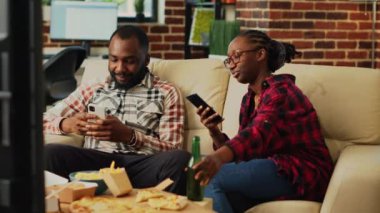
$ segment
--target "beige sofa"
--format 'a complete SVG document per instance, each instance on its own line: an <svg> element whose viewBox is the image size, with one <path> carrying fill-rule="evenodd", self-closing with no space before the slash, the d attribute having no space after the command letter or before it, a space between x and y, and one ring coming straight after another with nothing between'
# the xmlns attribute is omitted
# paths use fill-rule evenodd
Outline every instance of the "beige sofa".
<svg viewBox="0 0 380 213"><path fill-rule="evenodd" d="M296 76L296 83L310 99L318 113L324 135L332 157L336 163L335 169L323 203L304 201L276 201L258 205L247 212L258 213L287 212L291 213L304 212L320 212L324 213L335 212L339 213L380 212L380 149L380 70L357 68L293 64L288 64L276 73L290 73ZM236 133L238 126L238 115L241 98L247 89L247 85L240 84L230 77L229 72L225 69L221 60L215 59L197 59L195 60L164 60L152 62L150 66L152 72L160 77L177 85L184 97L193 93L197 93L219 112L225 119L221 127L230 137ZM199 121L194 107L186 100L186 116L185 147L189 150L189 142L194 135L199 135L201 139L201 153L207 154L212 152L211 140L207 131ZM108 75L107 68L107 61L99 60L88 61L83 77L82 82ZM47 143L60 141L67 144L75 144L80 146L82 137L77 137L74 141L72 138L47 135L45 138Z"/></svg>

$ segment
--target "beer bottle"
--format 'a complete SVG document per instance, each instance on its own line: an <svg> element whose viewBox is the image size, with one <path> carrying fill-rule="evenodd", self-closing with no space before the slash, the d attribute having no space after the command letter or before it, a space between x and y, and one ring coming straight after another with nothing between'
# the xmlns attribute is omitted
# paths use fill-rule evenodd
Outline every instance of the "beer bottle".
<svg viewBox="0 0 380 213"><path fill-rule="evenodd" d="M190 200L195 201L199 201L203 200L203 188L200 184L200 180L195 180L194 175L195 177L196 171L192 170L192 166L201 161L200 148L200 137L198 136L194 136L192 140L192 156L189 162L187 170L187 198Z"/></svg>

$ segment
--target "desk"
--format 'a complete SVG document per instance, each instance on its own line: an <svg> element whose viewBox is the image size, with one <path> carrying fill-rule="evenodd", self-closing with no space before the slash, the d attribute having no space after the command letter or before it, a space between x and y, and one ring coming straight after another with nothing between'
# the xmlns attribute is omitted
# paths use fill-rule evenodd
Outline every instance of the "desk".
<svg viewBox="0 0 380 213"><path fill-rule="evenodd" d="M193 212L200 213L213 213L212 207L212 203L211 199L207 198L204 201L200 202L195 202L189 201L188 205L183 209L181 211L165 210L161 210L157 212L170 213L180 212L183 213L195 213ZM138 189L135 189L127 195L122 197L117 198L117 199L127 203L129 203L143 208L148 206L147 202L137 203L135 203L135 199L137 194ZM69 213L69 204L63 202L60 206L63 213ZM112 197L114 196L108 194L108 190L105 195L100 196L102 197ZM165 192L166 193L170 194L171 193Z"/></svg>

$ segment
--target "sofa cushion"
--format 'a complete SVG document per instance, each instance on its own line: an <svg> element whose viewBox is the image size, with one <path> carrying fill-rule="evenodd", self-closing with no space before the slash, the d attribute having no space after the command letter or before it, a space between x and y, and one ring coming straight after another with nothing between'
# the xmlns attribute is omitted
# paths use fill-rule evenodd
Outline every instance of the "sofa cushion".
<svg viewBox="0 0 380 213"><path fill-rule="evenodd" d="M184 99L186 96L196 92L211 106L219 113L222 114L229 76L228 72L225 68L221 60L213 59L174 60L161 60L153 59L149 65L151 72L162 79L172 83L179 89ZM201 138L201 150L202 154L208 154L212 152L212 141L206 128L202 125L196 112L196 108L191 103L186 100L184 100L186 113L185 130L185 146L187 150L190 150L191 140L194 135L199 135ZM82 78L82 83L94 81L99 81L109 75L107 65L108 61L106 60L93 59L93 60L87 62L84 74Z"/></svg>
<svg viewBox="0 0 380 213"><path fill-rule="evenodd" d="M243 84L239 83L236 79L231 76L229 82L228 87L223 114L223 115L225 119L222 125L223 132L225 133L231 138L236 135L239 127L239 119L240 107L242 99L248 88L248 84Z"/></svg>
<svg viewBox="0 0 380 213"><path fill-rule="evenodd" d="M296 83L313 104L316 110L320 120L323 133L331 155L335 161L341 150L348 145L356 143L362 143L369 144L380 143L380 94L378 91L380 88L380 72L376 70L363 68L314 65L292 64L287 64L274 74L289 73L296 76ZM225 118L223 125L223 129L230 137L237 133L238 126L238 116L239 112L238 108L242 97L247 89L247 85L239 84L235 79L231 79L229 83L227 95L226 104L223 115Z"/></svg>
<svg viewBox="0 0 380 213"><path fill-rule="evenodd" d="M81 84L86 83L97 82L102 81L109 75L108 68L108 60L101 59L95 58L90 58L85 60L85 69L83 75L81 79Z"/></svg>
<svg viewBox="0 0 380 213"><path fill-rule="evenodd" d="M304 201L298 200L296 201L274 201L261 204L254 207L246 211L245 213L298 213L320 213L321 203L310 201Z"/></svg>
<svg viewBox="0 0 380 213"><path fill-rule="evenodd" d="M191 94L196 93L205 100L208 104L214 108L216 112L222 114L229 78L229 74L220 60L214 59L194 59L190 60L162 60L151 63L150 67L152 73L158 76L162 79L171 82L178 87L184 98ZM186 117L185 130L185 145L189 151L190 149L191 143L189 143L194 135L199 135L201 138L201 150L202 154L208 154L212 152L212 142L207 130L200 121L199 117L196 113L196 108L189 101L184 100L185 104Z"/></svg>
<svg viewBox="0 0 380 213"><path fill-rule="evenodd" d="M353 143L380 144L380 95L379 91L380 87L380 72L372 69L353 67L346 67L314 65L288 64L277 73L290 73L296 76L296 83L313 104L318 114L326 141L333 158L336 159L342 148Z"/></svg>
<svg viewBox="0 0 380 213"><path fill-rule="evenodd" d="M378 202L380 195L380 145L354 145L346 148L342 151L337 163L332 177L330 181L324 201L321 209L321 213L339 212L350 213L364 212L369 213L379 212L380 208L380 202Z"/></svg>
<svg viewBox="0 0 380 213"><path fill-rule="evenodd" d="M52 143L56 143L78 147L82 147L83 145L83 141L84 137L80 135L75 134L61 135L48 134L44 134L44 143L47 144Z"/></svg>

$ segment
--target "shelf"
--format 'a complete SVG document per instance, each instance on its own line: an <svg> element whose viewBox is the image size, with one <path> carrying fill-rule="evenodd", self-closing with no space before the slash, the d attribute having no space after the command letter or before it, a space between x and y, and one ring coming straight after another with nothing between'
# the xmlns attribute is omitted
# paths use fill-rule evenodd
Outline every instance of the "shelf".
<svg viewBox="0 0 380 213"><path fill-rule="evenodd" d="M193 8L198 7L203 7L214 8L215 12L215 20L226 19L228 20L235 19L235 15L229 16L231 15L226 14L226 11L222 11L228 7L233 6L237 3L222 3L221 0L216 0L213 2L207 2L199 3L195 0L191 1L192 0L186 0L185 3L185 38L184 53L185 59L187 59L191 58L191 47L196 47L203 48L207 54L209 50L208 46L194 45L190 45L189 43L189 39L190 35L193 16Z"/></svg>
<svg viewBox="0 0 380 213"><path fill-rule="evenodd" d="M221 5L225 6L230 5L236 5L236 3L221 3Z"/></svg>
<svg viewBox="0 0 380 213"><path fill-rule="evenodd" d="M196 3L189 2L186 4L190 4L194 6L214 6L215 3L214 2L210 2Z"/></svg>
<svg viewBox="0 0 380 213"><path fill-rule="evenodd" d="M191 4L195 6L214 6L216 2L210 2L196 3L188 2L186 3ZM236 5L236 3L225 3L219 2L219 4L224 6L225 5Z"/></svg>

